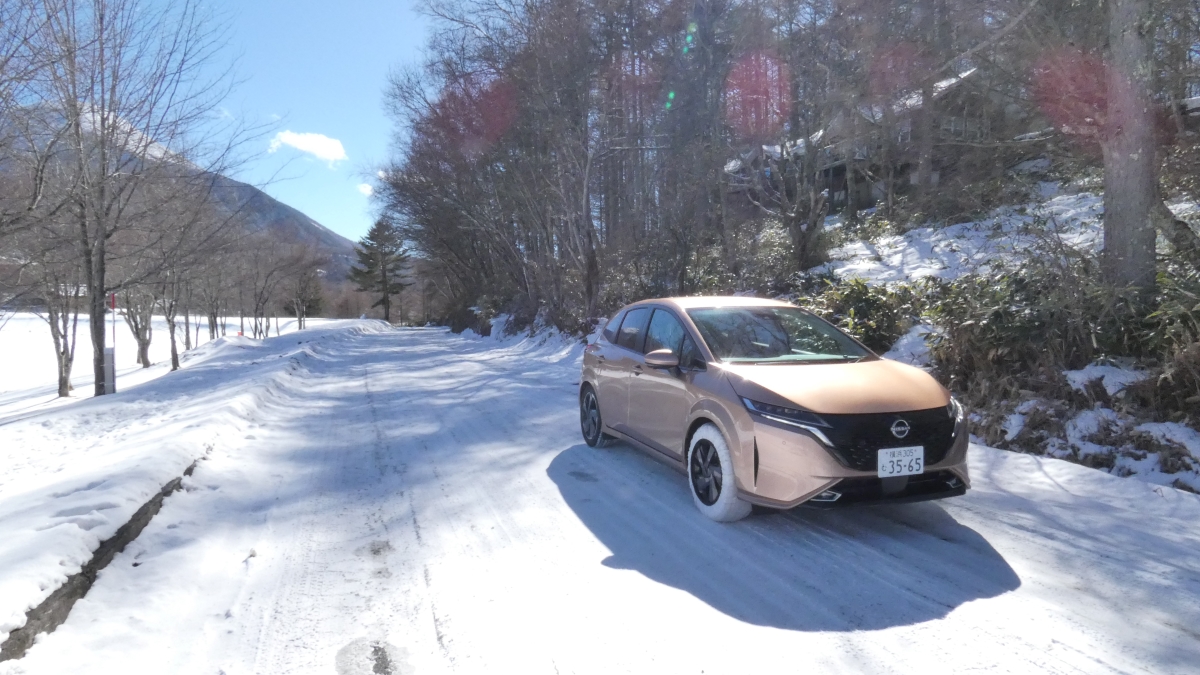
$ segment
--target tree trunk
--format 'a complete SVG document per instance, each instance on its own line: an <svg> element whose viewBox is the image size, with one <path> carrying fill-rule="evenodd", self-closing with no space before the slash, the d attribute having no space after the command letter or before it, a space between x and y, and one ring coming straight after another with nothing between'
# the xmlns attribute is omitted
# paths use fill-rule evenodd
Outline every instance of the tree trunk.
<svg viewBox="0 0 1200 675"><path fill-rule="evenodd" d="M1104 164L1104 240L1103 269L1108 280L1116 286L1134 288L1143 299L1148 299L1155 287L1155 232L1152 219L1157 193L1157 161L1149 84L1152 78L1151 55L1145 34L1152 20L1150 0L1110 0L1109 5L1109 46L1110 68L1107 74L1107 118L1101 144Z"/></svg>
<svg viewBox="0 0 1200 675"><path fill-rule="evenodd" d="M384 312L384 320L390 324L390 290L387 265L386 261L381 260L379 265L382 297L382 305Z"/></svg>
<svg viewBox="0 0 1200 675"><path fill-rule="evenodd" d="M192 349L191 330L190 314L186 304L185 303L184 316L184 348L186 352Z"/></svg>
<svg viewBox="0 0 1200 675"><path fill-rule="evenodd" d="M180 367L179 356L177 347L176 332L176 319L172 316L168 316L167 319L170 343L171 363L171 370L176 372Z"/></svg>
<svg viewBox="0 0 1200 675"><path fill-rule="evenodd" d="M94 396L101 396L111 392L106 392L104 355L106 336L105 328L106 304L103 239L99 239L93 247L98 250L98 256L96 251L89 252L85 260L89 301L89 330L91 335L93 352ZM81 226L86 230L86 223Z"/></svg>
<svg viewBox="0 0 1200 675"><path fill-rule="evenodd" d="M918 160L917 183L917 199L923 202L930 196L932 185L933 142L935 117L933 95L934 91L932 84L927 81L922 88L922 104L915 115L917 124L916 137Z"/></svg>
<svg viewBox="0 0 1200 675"><path fill-rule="evenodd" d="M75 351L76 332L79 309L76 296L63 296L49 293L48 304L48 318L55 349L57 371L58 397L68 397L72 389L70 379Z"/></svg>
<svg viewBox="0 0 1200 675"><path fill-rule="evenodd" d="M148 368L152 365L149 360L148 353L152 337L152 323L153 309L157 303L152 296L148 297L138 292L129 291L123 294L126 306L124 318L135 338L138 352L138 363L144 368Z"/></svg>

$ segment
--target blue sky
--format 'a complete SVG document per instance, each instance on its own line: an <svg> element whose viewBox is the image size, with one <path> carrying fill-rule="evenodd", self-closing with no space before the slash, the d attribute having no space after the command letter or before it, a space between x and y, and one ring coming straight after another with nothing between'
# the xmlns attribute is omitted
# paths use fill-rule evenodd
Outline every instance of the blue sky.
<svg viewBox="0 0 1200 675"><path fill-rule="evenodd" d="M343 0L339 2L308 0L214 0L230 22L229 49L239 56L237 71L242 82L226 105L231 114L245 116L247 122L272 125L266 136L244 149L250 159L233 177L259 186L275 198L299 210L352 241L362 237L372 222L371 203L361 187L386 158L392 125L383 112L382 97L390 68L418 62L425 40L426 20L415 12L413 0Z"/></svg>

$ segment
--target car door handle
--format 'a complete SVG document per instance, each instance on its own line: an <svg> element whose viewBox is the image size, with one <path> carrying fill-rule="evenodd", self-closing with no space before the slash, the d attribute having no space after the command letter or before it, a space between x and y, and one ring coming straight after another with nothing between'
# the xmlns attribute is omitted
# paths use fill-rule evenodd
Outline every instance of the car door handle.
<svg viewBox="0 0 1200 675"><path fill-rule="evenodd" d="M636 377L642 374L642 367L639 363L639 365L634 365L633 369L633 373Z"/></svg>

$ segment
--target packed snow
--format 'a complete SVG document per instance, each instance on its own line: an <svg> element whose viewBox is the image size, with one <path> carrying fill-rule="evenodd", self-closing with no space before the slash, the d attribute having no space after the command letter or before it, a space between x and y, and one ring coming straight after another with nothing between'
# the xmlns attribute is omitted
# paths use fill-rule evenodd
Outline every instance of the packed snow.
<svg viewBox="0 0 1200 675"><path fill-rule="evenodd" d="M201 349L182 370L110 397L82 401L0 427L7 460L22 467L0 486L0 596L7 622L77 567L79 557L145 496L198 457L205 458L138 539L113 561L60 629L42 637L23 659L0 664L0 673L372 673L511 672L518 673L977 672L1200 673L1200 497L1051 459L971 446L972 490L964 497L922 504L755 515L731 526L709 522L694 509L681 475L626 444L590 449L579 438L576 396L582 345L560 337L461 338L439 329L394 329L373 322L346 322L261 341L230 338ZM43 555L38 575L18 560Z"/></svg>

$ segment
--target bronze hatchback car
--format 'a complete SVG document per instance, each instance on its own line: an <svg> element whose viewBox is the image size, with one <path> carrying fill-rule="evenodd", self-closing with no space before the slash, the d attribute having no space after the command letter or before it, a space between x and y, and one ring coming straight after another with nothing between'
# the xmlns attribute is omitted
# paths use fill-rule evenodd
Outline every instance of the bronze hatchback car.
<svg viewBox="0 0 1200 675"><path fill-rule="evenodd" d="M921 369L882 358L848 335L808 311L784 302L740 297L691 297L640 301L623 308L607 324L598 340L585 349L580 392L581 429L587 444L595 448L619 437L662 457L686 473L695 505L707 516L718 521L735 521L749 514L752 504L784 510L800 505L833 507L856 503L921 501L965 494L969 485L965 412L944 387Z"/></svg>

